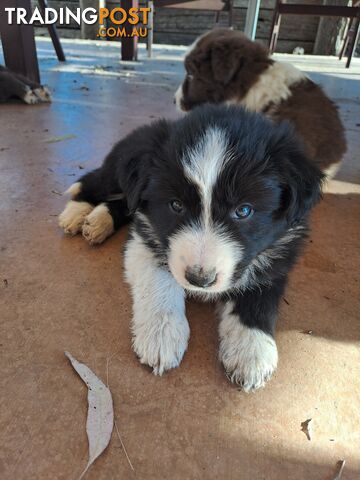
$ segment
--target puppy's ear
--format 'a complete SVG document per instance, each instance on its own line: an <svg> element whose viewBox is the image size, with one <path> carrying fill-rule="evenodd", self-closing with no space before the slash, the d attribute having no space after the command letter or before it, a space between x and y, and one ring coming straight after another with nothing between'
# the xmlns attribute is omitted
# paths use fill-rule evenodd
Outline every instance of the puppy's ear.
<svg viewBox="0 0 360 480"><path fill-rule="evenodd" d="M298 139L292 134L292 138L288 138L287 151L286 157L282 163L281 172L282 198L282 211L286 216L289 226L294 226L302 220L321 198L322 187L325 177L317 167L307 158L302 145Z"/></svg>
<svg viewBox="0 0 360 480"><path fill-rule="evenodd" d="M211 45L211 64L214 80L224 85L229 84L236 74L248 64L257 64L257 68L253 69L256 73L258 67L269 62L267 48L261 44L250 40L240 32L232 32L231 37L227 36L220 38Z"/></svg>
<svg viewBox="0 0 360 480"><path fill-rule="evenodd" d="M237 71L241 68L244 61L243 57L239 57L233 49L231 43L233 43L225 39L221 39L213 44L211 51L211 68L215 81L225 85L229 84L235 75Z"/></svg>
<svg viewBox="0 0 360 480"><path fill-rule="evenodd" d="M148 184L151 175L152 167L169 134L170 128L170 123L162 120L149 125L139 128L129 135L115 146L109 157L115 159L117 182L125 195L130 213L134 213L141 203L142 199L142 195Z"/></svg>

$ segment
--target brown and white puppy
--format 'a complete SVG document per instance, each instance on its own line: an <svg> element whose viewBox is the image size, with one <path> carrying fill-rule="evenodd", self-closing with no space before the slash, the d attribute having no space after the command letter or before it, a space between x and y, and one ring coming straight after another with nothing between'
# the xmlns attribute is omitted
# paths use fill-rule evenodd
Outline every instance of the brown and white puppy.
<svg viewBox="0 0 360 480"><path fill-rule="evenodd" d="M175 94L176 105L182 110L187 111L198 105L206 102L239 104L250 110L263 113L275 121L288 120L295 126L297 132L303 139L308 156L322 171L330 176L335 174L346 150L346 143L344 131L336 106L326 95L320 86L311 81L305 74L290 64L273 60L264 46L250 40L241 32L225 29L215 29L199 37L191 47L185 58L186 78Z"/></svg>

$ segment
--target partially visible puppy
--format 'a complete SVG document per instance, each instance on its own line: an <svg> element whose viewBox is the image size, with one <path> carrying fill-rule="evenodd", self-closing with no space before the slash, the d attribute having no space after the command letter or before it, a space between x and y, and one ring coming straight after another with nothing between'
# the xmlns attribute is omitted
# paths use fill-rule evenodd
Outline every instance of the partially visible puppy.
<svg viewBox="0 0 360 480"><path fill-rule="evenodd" d="M335 105L326 95L320 86L311 81L305 74L290 64L276 61L270 57L265 46L250 40L241 32L225 29L215 29L200 37L191 47L185 58L186 78L175 94L175 101L179 108L186 111L205 102L218 103L235 103L253 111L262 112L275 121L287 120L292 122L304 142L307 154L322 171L330 176L335 174L346 150L346 143L344 130Z"/></svg>
<svg viewBox="0 0 360 480"><path fill-rule="evenodd" d="M51 101L51 94L47 87L31 80L0 65L0 103L6 102L12 99L17 98L28 104L46 103Z"/></svg>
<svg viewBox="0 0 360 480"><path fill-rule="evenodd" d="M141 362L151 366L155 374L160 374L180 364L188 343L189 327L185 311L185 296L190 295L219 302L220 326L220 358L230 379L248 392L264 385L276 368L278 356L274 335L278 306L286 285L288 273L295 262L306 234L310 210L320 197L322 174L307 158L292 129L287 123L275 124L264 117L237 107L203 106L176 122L162 120L138 129L115 146L100 168L84 176L68 190L72 197L59 219L60 226L69 234L82 233L91 244L100 243L131 218L133 223L125 254L126 277L131 286L134 301L132 326L133 347Z"/></svg>

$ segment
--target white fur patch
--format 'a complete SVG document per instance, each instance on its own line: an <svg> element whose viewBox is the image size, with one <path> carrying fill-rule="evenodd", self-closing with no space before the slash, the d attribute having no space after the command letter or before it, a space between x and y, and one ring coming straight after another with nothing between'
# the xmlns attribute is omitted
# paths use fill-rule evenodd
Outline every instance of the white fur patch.
<svg viewBox="0 0 360 480"><path fill-rule="evenodd" d="M286 100L291 94L290 87L307 78L305 74L292 65L290 64L276 61L274 64L269 66L259 77L257 81L250 89L244 97L240 100L234 99L229 101L228 103L239 103L248 109L254 111L262 111L269 103L278 104L282 101Z"/></svg>
<svg viewBox="0 0 360 480"><path fill-rule="evenodd" d="M241 323L241 319L236 314L232 313L233 307L233 302L228 302L221 313L221 319L219 327L220 343L219 358L223 364L229 378L233 382L240 385L245 392L252 391L264 386L266 382L271 376L277 367L278 357L277 347L273 337L256 328L250 328Z"/></svg>
<svg viewBox="0 0 360 480"><path fill-rule="evenodd" d="M82 229L82 233L85 239L92 245L101 243L107 238L114 232L114 226L113 219L106 204L100 204L94 208L90 214L86 217Z"/></svg>
<svg viewBox="0 0 360 480"><path fill-rule="evenodd" d="M179 111L182 111L183 90L183 85L181 84L176 91L174 97L176 106Z"/></svg>
<svg viewBox="0 0 360 480"><path fill-rule="evenodd" d="M195 147L188 150L182 162L185 174L190 181L198 186L202 201L204 226L208 226L211 222L211 206L212 194L215 183L226 164L230 160L232 155L229 150L228 137L224 130L214 127L210 127L205 132L203 136Z"/></svg>
<svg viewBox="0 0 360 480"><path fill-rule="evenodd" d="M36 104L41 102L41 101L37 95L29 88L28 89L23 98L23 101L28 104Z"/></svg>
<svg viewBox="0 0 360 480"><path fill-rule="evenodd" d="M67 204L63 212L59 216L59 225L67 234L74 235L81 231L84 222L87 215L93 210L94 206L86 202L79 202L71 200Z"/></svg>
<svg viewBox="0 0 360 480"><path fill-rule="evenodd" d="M336 175L339 170L341 166L341 162L339 162L331 165L325 169L324 169L323 173L325 174L328 180L332 179Z"/></svg>
<svg viewBox="0 0 360 480"><path fill-rule="evenodd" d="M170 240L169 256L168 261L170 270L177 282L189 291L214 294L228 290L232 285L232 278L235 266L240 261L242 253L242 249L238 242L231 240L228 235L219 229L193 225L186 227L181 230L174 236ZM214 285L203 289L192 285L185 279L185 270L194 266L200 266L205 272L215 269L217 273L217 279Z"/></svg>
<svg viewBox="0 0 360 480"><path fill-rule="evenodd" d="M204 134L196 146L186 151L182 162L185 175L198 189L201 200L202 215L198 223L183 228L170 239L169 268L176 279L184 288L193 291L212 293L221 292L229 288L235 265L240 260L242 252L241 246L236 242L230 239L221 226L213 225L211 209L213 189L219 176L226 164L231 158L232 153L229 149L227 135L223 130L211 126ZM196 268L205 272L216 271L217 277L215 284L205 289L191 285L185 278L185 270Z"/></svg>
<svg viewBox="0 0 360 480"><path fill-rule="evenodd" d="M82 183L81 182L77 182L73 184L64 192L65 195L69 195L72 199L73 198L81 192L82 187Z"/></svg>
<svg viewBox="0 0 360 480"><path fill-rule="evenodd" d="M168 271L159 267L152 253L144 244L141 238L134 232L126 247L125 256L125 269L127 281L131 286L134 304L133 309L132 329L133 337L133 348L142 363L146 364L153 368L153 373L159 375L169 369L177 367L180 363L187 347L190 331L185 314L185 295L184 291Z"/></svg>

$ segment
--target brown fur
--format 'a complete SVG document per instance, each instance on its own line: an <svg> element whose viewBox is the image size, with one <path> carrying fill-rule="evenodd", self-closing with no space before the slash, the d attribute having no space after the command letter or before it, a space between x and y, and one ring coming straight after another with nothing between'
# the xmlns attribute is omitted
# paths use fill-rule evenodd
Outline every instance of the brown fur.
<svg viewBox="0 0 360 480"><path fill-rule="evenodd" d="M344 129L338 114L336 105L326 96L321 87L307 79L291 87L292 95L286 100L282 102L270 113L271 118L279 121L285 119L293 123L297 131L304 140L305 145L307 152L310 157L319 168L324 171L341 161L346 151L346 142Z"/></svg>
<svg viewBox="0 0 360 480"><path fill-rule="evenodd" d="M200 38L185 59L185 66L187 73L182 88L183 97L180 103L182 110L189 110L195 106L206 102L215 103L229 102L241 104L244 98L270 66L274 65L275 61L270 58L267 50L263 45L253 42L241 33L225 29L215 29ZM303 78L289 86L290 96L286 99L279 102L271 101L262 108L263 113L276 121L287 120L292 123L303 140L308 154L317 166L324 171L340 162L346 150L346 143L344 129L338 114L336 105L329 99L320 87L307 78Z"/></svg>

